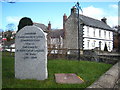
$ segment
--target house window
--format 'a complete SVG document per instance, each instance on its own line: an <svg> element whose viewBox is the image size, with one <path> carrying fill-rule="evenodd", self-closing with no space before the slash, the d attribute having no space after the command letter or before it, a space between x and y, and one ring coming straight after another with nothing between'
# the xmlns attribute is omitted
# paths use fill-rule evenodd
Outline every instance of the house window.
<svg viewBox="0 0 120 90"><path fill-rule="evenodd" d="M88 40L87 43L87 47L89 50L90 44L90 40Z"/></svg>
<svg viewBox="0 0 120 90"><path fill-rule="evenodd" d="M111 39L110 35L110 31L109 34L109 39Z"/></svg>
<svg viewBox="0 0 120 90"><path fill-rule="evenodd" d="M101 46L102 42L100 40L99 42L99 48L101 51Z"/></svg>
<svg viewBox="0 0 120 90"><path fill-rule="evenodd" d="M99 37L101 37L101 30L99 30Z"/></svg>
<svg viewBox="0 0 120 90"><path fill-rule="evenodd" d="M106 31L104 31L104 38L106 38Z"/></svg>
<svg viewBox="0 0 120 90"><path fill-rule="evenodd" d="M93 35L95 38L95 28L93 28Z"/></svg>
<svg viewBox="0 0 120 90"><path fill-rule="evenodd" d="M108 47L109 49L110 51L110 47L111 43L110 41Z"/></svg>
<svg viewBox="0 0 120 90"><path fill-rule="evenodd" d="M87 27L87 36L89 36L89 27Z"/></svg>
<svg viewBox="0 0 120 90"><path fill-rule="evenodd" d="M96 41L94 39L93 46L94 48L95 46Z"/></svg>

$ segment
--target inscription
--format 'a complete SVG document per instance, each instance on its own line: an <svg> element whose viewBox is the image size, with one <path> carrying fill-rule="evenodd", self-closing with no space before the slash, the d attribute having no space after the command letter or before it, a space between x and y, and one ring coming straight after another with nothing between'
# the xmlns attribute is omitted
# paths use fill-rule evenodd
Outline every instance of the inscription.
<svg viewBox="0 0 120 90"><path fill-rule="evenodd" d="M31 43L27 42L29 43L25 43L25 45L35 45L35 43Z"/></svg>
<svg viewBox="0 0 120 90"><path fill-rule="evenodd" d="M21 48L34 48L32 49L37 48L39 47L36 46L24 46Z"/></svg>
<svg viewBox="0 0 120 90"><path fill-rule="evenodd" d="M16 34L15 43L15 47L16 45L15 50L15 77L19 79L30 79L43 80L47 79L48 75L47 68L47 39L45 34L42 29L38 28L39 27L32 25L34 26L26 26L20 30L21 31Z"/></svg>
<svg viewBox="0 0 120 90"><path fill-rule="evenodd" d="M35 38L37 39L38 38L43 38L43 36L19 36L16 38L32 38L30 39Z"/></svg>
<svg viewBox="0 0 120 90"><path fill-rule="evenodd" d="M33 40L29 39L21 39L20 43L21 42L30 42L41 41L38 39L31 39Z"/></svg>
<svg viewBox="0 0 120 90"><path fill-rule="evenodd" d="M44 50L39 48L41 46L37 46L36 43L39 42L40 42L40 40L44 38L42 35L37 35L37 33L35 32L31 32L29 33L25 33L21 36L17 36L16 39L17 37L20 41L20 43L23 43L23 47L22 45L20 49L16 49L16 53L17 52L23 53L23 58L24 60L29 59L37 59L37 54L41 52L44 52Z"/></svg>
<svg viewBox="0 0 120 90"><path fill-rule="evenodd" d="M37 32L33 32L29 33L25 33L25 35L35 35L36 33Z"/></svg>
<svg viewBox="0 0 120 90"><path fill-rule="evenodd" d="M34 50L22 49L18 50L20 49L17 49L16 52L44 52L44 50L40 49L42 50Z"/></svg>

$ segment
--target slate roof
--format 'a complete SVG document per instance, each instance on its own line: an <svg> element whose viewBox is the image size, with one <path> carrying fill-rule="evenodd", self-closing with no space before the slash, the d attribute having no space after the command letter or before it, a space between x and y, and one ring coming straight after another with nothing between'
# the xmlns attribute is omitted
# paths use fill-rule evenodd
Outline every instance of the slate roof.
<svg viewBox="0 0 120 90"><path fill-rule="evenodd" d="M48 33L48 37L55 38L59 38L60 36L64 38L64 30L62 29L55 29L57 30L53 30Z"/></svg>
<svg viewBox="0 0 120 90"><path fill-rule="evenodd" d="M88 17L80 14L79 18L81 19L79 20L82 20L84 24L89 26L98 28L108 30L112 30L113 32L113 30L110 26L106 24L102 21Z"/></svg>
<svg viewBox="0 0 120 90"><path fill-rule="evenodd" d="M45 24L38 23L34 23L34 25L40 28L44 31L47 31L47 26L43 25Z"/></svg>
<svg viewBox="0 0 120 90"><path fill-rule="evenodd" d="M52 29L51 28L50 33L47 28L48 27L43 24L39 23L34 23L35 26L39 27L44 31L48 31L47 33L49 34L46 36L53 38L59 38L60 36L64 38L64 30L62 29L54 29L54 30Z"/></svg>

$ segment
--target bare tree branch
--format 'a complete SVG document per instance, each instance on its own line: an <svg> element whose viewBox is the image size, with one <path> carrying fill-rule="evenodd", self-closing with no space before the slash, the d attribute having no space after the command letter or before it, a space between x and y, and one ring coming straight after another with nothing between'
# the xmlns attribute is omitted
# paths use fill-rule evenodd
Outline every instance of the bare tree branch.
<svg viewBox="0 0 120 90"><path fill-rule="evenodd" d="M14 3L17 1L15 0L0 0L0 2L3 2Z"/></svg>

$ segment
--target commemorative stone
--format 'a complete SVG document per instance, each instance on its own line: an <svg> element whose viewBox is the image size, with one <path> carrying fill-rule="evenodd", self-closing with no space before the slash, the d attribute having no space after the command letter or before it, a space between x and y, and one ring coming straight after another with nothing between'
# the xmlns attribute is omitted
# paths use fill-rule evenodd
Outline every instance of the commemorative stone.
<svg viewBox="0 0 120 90"><path fill-rule="evenodd" d="M47 68L47 39L45 33L39 28L35 26L26 26L23 28L17 33L15 41L16 48L15 51L15 77L19 79L32 79L43 80L47 79L48 75Z"/></svg>

